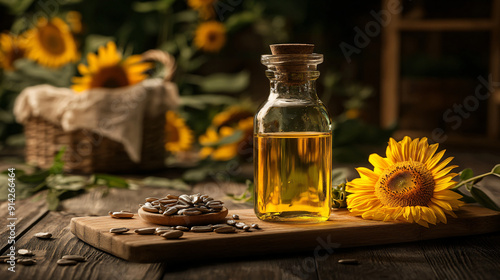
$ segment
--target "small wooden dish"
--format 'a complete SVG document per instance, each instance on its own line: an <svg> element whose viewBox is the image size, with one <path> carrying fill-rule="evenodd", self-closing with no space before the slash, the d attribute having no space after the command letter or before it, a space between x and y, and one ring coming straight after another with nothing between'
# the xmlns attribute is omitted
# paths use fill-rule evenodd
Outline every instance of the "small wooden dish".
<svg viewBox="0 0 500 280"><path fill-rule="evenodd" d="M220 212L203 214L200 215L190 216L179 215L165 216L161 214L147 212L139 208L138 213L141 219L148 222L161 225L174 226L186 226L203 225L214 224L224 222L225 218L228 213L228 208L224 207Z"/></svg>

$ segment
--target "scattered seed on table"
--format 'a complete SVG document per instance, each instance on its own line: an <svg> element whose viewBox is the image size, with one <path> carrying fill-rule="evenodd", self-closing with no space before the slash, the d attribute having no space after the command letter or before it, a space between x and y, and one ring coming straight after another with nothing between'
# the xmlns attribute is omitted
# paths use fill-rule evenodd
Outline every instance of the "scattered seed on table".
<svg viewBox="0 0 500 280"><path fill-rule="evenodd" d="M190 228L183 226L176 226L175 229L178 230L185 231L189 231L190 229Z"/></svg>
<svg viewBox="0 0 500 280"><path fill-rule="evenodd" d="M86 258L82 256L78 255L65 255L60 259L70 260L78 262L85 262L86 260Z"/></svg>
<svg viewBox="0 0 500 280"><path fill-rule="evenodd" d="M243 229L243 228L246 224L242 222L239 222L235 223L235 226L239 229Z"/></svg>
<svg viewBox="0 0 500 280"><path fill-rule="evenodd" d="M119 212L112 212L111 217L121 219L131 218L135 215L134 214L130 212L125 212L121 211Z"/></svg>
<svg viewBox="0 0 500 280"><path fill-rule="evenodd" d="M235 214L233 214L232 217L234 220L239 220L239 215Z"/></svg>
<svg viewBox="0 0 500 280"><path fill-rule="evenodd" d="M52 236L52 234L48 232L38 232L40 233L36 233L34 236L40 239L50 239Z"/></svg>
<svg viewBox="0 0 500 280"><path fill-rule="evenodd" d="M142 228L138 229L135 229L134 232L140 235L147 235L154 234L156 230L156 228Z"/></svg>
<svg viewBox="0 0 500 280"><path fill-rule="evenodd" d="M77 261L68 259L59 259L57 262L58 265L65 266L69 266L76 265L77 263Z"/></svg>
<svg viewBox="0 0 500 280"><path fill-rule="evenodd" d="M36 264L36 260L30 258L27 258L23 259L18 259L17 263L27 266L33 265Z"/></svg>
<svg viewBox="0 0 500 280"><path fill-rule="evenodd" d="M227 226L216 228L214 231L217 233L235 233L236 231L236 230L233 226L225 225Z"/></svg>
<svg viewBox="0 0 500 280"><path fill-rule="evenodd" d="M157 227L155 230L155 234L158 235L160 235L168 231L173 230L173 228L171 227Z"/></svg>
<svg viewBox="0 0 500 280"><path fill-rule="evenodd" d="M229 226L226 224L215 224L217 225L213 225L212 228L214 230L218 228Z"/></svg>
<svg viewBox="0 0 500 280"><path fill-rule="evenodd" d="M212 226L193 226L192 228L191 226L191 231L194 232L211 232L212 230Z"/></svg>
<svg viewBox="0 0 500 280"><path fill-rule="evenodd" d="M130 230L127 228L121 227L123 228L111 228L109 232L112 233L117 234L121 234L126 232Z"/></svg>
<svg viewBox="0 0 500 280"><path fill-rule="evenodd" d="M166 232L161 235L163 237L167 239L177 239L183 236L183 232L179 230L172 230L167 232Z"/></svg>
<svg viewBox="0 0 500 280"><path fill-rule="evenodd" d="M22 256L33 256L34 254L33 252L27 249L19 249L18 252L19 255Z"/></svg>
<svg viewBox="0 0 500 280"><path fill-rule="evenodd" d="M228 225L235 226L235 225L237 222L236 221L231 219L232 220L227 220L226 222Z"/></svg>
<svg viewBox="0 0 500 280"><path fill-rule="evenodd" d="M242 228L243 230L249 232L251 228L250 226L246 225L245 224Z"/></svg>
<svg viewBox="0 0 500 280"><path fill-rule="evenodd" d="M351 265L355 265L359 264L358 260L354 259L341 259L337 261L339 262L337 263L342 264Z"/></svg>
<svg viewBox="0 0 500 280"><path fill-rule="evenodd" d="M255 223L254 223L250 226L255 229L260 229L259 225Z"/></svg>

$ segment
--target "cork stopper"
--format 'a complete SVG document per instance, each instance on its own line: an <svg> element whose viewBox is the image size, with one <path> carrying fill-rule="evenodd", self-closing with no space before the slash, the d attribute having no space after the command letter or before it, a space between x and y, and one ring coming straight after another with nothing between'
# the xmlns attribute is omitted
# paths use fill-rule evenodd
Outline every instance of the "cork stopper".
<svg viewBox="0 0 500 280"><path fill-rule="evenodd" d="M314 44L274 44L269 46L273 55L292 54L312 54L314 49Z"/></svg>

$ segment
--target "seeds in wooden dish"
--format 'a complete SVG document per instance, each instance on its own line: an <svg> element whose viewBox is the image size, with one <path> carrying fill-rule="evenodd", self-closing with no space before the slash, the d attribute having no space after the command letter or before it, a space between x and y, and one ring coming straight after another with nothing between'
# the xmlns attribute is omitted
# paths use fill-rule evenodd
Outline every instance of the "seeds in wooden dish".
<svg viewBox="0 0 500 280"><path fill-rule="evenodd" d="M129 229L124 227L120 228L111 228L109 232L112 233L117 234L121 234L129 231Z"/></svg>
<svg viewBox="0 0 500 280"><path fill-rule="evenodd" d="M40 233L36 233L34 236L40 239L50 239L52 236L52 234L48 232L38 232Z"/></svg>
<svg viewBox="0 0 500 280"><path fill-rule="evenodd" d="M223 202L219 200L215 200L207 195L202 195L198 193L193 195L183 194L179 196L170 195L170 194L163 198L150 197L146 198L146 202L140 205L142 209L147 212L162 214L166 216L177 215L193 216L223 211Z"/></svg>
<svg viewBox="0 0 500 280"><path fill-rule="evenodd" d="M78 262L85 262L86 260L86 258L82 256L78 255L65 255L60 259L70 260Z"/></svg>

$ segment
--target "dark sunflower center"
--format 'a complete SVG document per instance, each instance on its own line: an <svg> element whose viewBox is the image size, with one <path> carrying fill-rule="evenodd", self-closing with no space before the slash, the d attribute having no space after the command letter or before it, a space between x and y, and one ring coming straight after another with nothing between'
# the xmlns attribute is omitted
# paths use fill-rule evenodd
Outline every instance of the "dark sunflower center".
<svg viewBox="0 0 500 280"><path fill-rule="evenodd" d="M119 65L113 65L115 66L106 67L99 70L94 76L91 83L91 88L117 88L129 85L130 84L126 73L124 69Z"/></svg>
<svg viewBox="0 0 500 280"><path fill-rule="evenodd" d="M213 43L217 41L219 36L218 35L216 32L209 32L207 36L208 41L211 43Z"/></svg>
<svg viewBox="0 0 500 280"><path fill-rule="evenodd" d="M435 182L431 172L427 169L425 165L419 162L411 162L407 161L398 163L387 169L380 177L375 186L375 193L380 200L384 205L394 207L399 206L403 207L408 206L423 206L427 205L433 195L435 184Z"/></svg>
<svg viewBox="0 0 500 280"><path fill-rule="evenodd" d="M64 40L63 35L59 29L55 25L49 24L44 27L40 28L39 33L40 31L40 41L45 51L55 55L61 55L66 49L65 41Z"/></svg>

